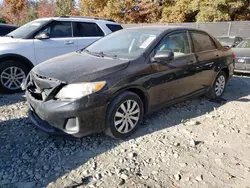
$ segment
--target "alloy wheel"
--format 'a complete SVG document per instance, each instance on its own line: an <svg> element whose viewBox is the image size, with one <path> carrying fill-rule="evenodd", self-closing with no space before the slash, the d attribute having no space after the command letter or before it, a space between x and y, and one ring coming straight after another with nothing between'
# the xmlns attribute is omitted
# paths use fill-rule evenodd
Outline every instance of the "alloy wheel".
<svg viewBox="0 0 250 188"><path fill-rule="evenodd" d="M220 76L219 76L216 82L215 87L215 92L217 96L221 96L225 88L226 80L224 76L222 75Z"/></svg>
<svg viewBox="0 0 250 188"><path fill-rule="evenodd" d="M114 124L116 129L119 133L125 134L128 133L133 130L133 129L137 124L139 120L140 116L140 109L139 105L136 101L132 100L127 100L120 105L115 114L114 120Z"/></svg>
<svg viewBox="0 0 250 188"><path fill-rule="evenodd" d="M8 67L1 73L0 77L2 85L7 88L11 90L15 90L20 89L21 85L21 84L25 78L26 77L25 73L21 68L17 67Z"/></svg>

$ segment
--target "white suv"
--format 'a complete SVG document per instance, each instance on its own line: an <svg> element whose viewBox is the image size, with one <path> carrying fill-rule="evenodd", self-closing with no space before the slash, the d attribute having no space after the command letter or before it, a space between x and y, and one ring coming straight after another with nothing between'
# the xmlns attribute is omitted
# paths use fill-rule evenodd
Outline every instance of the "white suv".
<svg viewBox="0 0 250 188"><path fill-rule="evenodd" d="M14 93L20 91L20 87L22 82L33 67L38 64L53 57L68 53L82 49L104 36L116 31L122 29L121 25L111 20L87 17L58 17L54 18L48 18L38 19L27 24L10 33L4 37L0 37L0 92L9 93Z"/></svg>

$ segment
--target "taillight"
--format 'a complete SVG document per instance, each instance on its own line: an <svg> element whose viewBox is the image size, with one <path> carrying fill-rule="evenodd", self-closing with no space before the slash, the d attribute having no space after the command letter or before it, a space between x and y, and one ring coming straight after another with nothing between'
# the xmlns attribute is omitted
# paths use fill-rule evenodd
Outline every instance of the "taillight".
<svg viewBox="0 0 250 188"><path fill-rule="evenodd" d="M236 58L236 56L233 52L233 56L232 54L234 61Z"/></svg>

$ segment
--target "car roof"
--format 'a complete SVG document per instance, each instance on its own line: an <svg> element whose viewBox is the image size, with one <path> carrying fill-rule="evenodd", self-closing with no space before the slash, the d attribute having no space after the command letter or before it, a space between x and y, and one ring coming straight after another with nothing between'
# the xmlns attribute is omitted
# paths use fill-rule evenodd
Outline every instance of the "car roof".
<svg viewBox="0 0 250 188"><path fill-rule="evenodd" d="M142 26L139 26L128 28L125 29L132 29L130 30L136 29L134 30L138 29L142 29L146 30L144 29L152 30L167 31L183 30L188 30L197 31L204 32L206 31L194 28L189 27L177 26L161 25L146 25Z"/></svg>
<svg viewBox="0 0 250 188"><path fill-rule="evenodd" d="M79 21L77 22L88 21L97 22L101 23L102 22L107 24L108 22L108 24L121 25L113 20L105 18L91 17L85 17L69 16L62 16L60 17L51 17L36 19L39 20L46 20L50 21L48 20L64 21Z"/></svg>

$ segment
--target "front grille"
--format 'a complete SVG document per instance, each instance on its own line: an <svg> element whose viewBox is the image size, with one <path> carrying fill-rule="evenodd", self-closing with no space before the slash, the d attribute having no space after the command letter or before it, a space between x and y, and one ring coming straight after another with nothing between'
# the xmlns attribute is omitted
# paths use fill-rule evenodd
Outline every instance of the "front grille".
<svg viewBox="0 0 250 188"><path fill-rule="evenodd" d="M37 100L44 101L50 100L50 99L54 98L55 93L57 92L60 87L62 87L63 83L61 81L46 77L33 72L31 73L30 74L29 79L27 85L27 89L28 91L31 95L33 97Z"/></svg>

